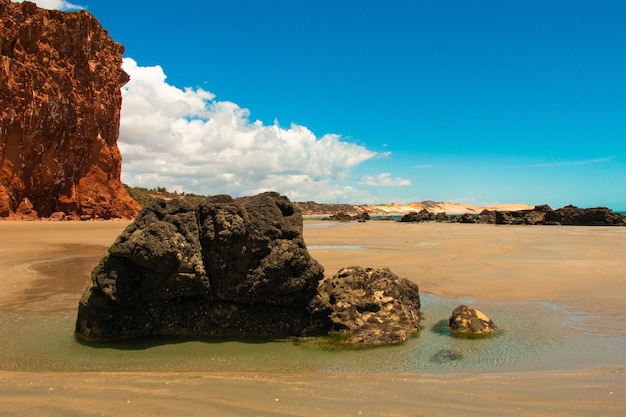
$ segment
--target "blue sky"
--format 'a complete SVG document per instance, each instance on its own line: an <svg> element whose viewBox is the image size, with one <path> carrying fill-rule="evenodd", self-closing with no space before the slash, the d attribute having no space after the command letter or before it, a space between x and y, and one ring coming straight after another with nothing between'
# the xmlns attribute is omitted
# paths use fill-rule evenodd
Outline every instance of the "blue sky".
<svg viewBox="0 0 626 417"><path fill-rule="evenodd" d="M603 205L626 211L626 1L520 1L320 0L310 1L264 0L167 2L161 1L75 0L97 17L115 40L126 46L124 67L133 79L125 88L119 144L124 158L123 180L132 185L209 194L247 195L272 188L298 201L381 203L433 200L475 204L514 203L591 206Z"/></svg>

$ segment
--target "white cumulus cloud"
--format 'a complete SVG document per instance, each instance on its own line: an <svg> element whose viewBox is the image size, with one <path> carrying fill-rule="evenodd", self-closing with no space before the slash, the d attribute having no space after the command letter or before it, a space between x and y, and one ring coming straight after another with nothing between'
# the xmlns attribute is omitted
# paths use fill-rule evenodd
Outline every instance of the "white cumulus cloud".
<svg viewBox="0 0 626 417"><path fill-rule="evenodd" d="M260 121L250 121L250 111L228 101L217 101L212 93L202 89L178 88L167 83L165 74L161 66L140 66L132 58L125 58L122 66L132 79L122 88L123 100L118 144L123 157L123 181L131 185L150 188L161 186L173 190L203 194L249 195L268 190L278 191L294 200L349 201L367 198L365 193L342 183L352 168L378 155L365 147L344 141L339 135L329 134L318 137L306 127L294 124L286 129L277 123L266 125Z"/></svg>
<svg viewBox="0 0 626 417"><path fill-rule="evenodd" d="M375 177L368 175L363 176L358 180L359 184L363 184L373 186L411 186L411 181L400 177L392 177L390 173L382 173Z"/></svg>
<svg viewBox="0 0 626 417"><path fill-rule="evenodd" d="M84 6L75 5L64 0L27 0L35 3L39 7L52 10L61 10L65 11L70 10L84 9ZM12 0L12 2L21 3L26 0Z"/></svg>

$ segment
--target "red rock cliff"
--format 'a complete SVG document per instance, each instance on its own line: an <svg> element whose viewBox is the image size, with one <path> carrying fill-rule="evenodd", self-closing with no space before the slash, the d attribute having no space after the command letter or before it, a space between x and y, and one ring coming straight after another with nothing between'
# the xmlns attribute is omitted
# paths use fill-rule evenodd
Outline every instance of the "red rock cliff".
<svg viewBox="0 0 626 417"><path fill-rule="evenodd" d="M113 41L93 16L84 11L66 13L38 8L32 3L12 3L8 0L0 1L0 218L48 217L54 212L63 212L77 218L134 218L140 207L127 193L120 180L121 156L117 146L121 105L121 87L130 79L121 67L123 46Z"/></svg>

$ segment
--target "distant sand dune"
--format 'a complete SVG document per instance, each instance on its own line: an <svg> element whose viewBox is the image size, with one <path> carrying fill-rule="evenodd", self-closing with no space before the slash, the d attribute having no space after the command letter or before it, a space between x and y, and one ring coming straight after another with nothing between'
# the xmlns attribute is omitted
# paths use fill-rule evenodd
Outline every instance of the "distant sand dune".
<svg viewBox="0 0 626 417"><path fill-rule="evenodd" d="M371 214L402 215L414 211L420 211L425 209L432 213L439 213L444 212L448 214L481 213L484 209L492 210L509 211L527 210L531 209L535 206L525 204L511 203L483 206L469 205L451 202L444 202L425 201L406 204L394 204L396 203L377 205L364 205L360 207Z"/></svg>

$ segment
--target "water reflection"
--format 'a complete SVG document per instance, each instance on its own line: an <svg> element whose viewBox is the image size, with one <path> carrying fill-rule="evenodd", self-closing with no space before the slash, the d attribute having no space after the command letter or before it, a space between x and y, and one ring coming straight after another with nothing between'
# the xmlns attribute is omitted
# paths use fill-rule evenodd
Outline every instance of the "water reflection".
<svg viewBox="0 0 626 417"><path fill-rule="evenodd" d="M50 258L24 264L21 268L26 276L32 276L28 290L21 293L13 300L0 306L0 310L14 311L18 310L56 312L66 310L74 310L78 300L76 294L82 292L90 282L90 272L106 252L108 248L97 245L66 245L59 251L52 254Z"/></svg>

